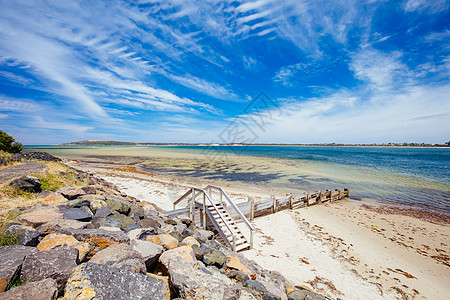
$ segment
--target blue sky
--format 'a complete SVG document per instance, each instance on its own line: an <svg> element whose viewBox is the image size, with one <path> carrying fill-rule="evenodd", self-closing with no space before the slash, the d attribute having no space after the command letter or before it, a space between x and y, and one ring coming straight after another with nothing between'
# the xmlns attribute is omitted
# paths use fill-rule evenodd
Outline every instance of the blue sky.
<svg viewBox="0 0 450 300"><path fill-rule="evenodd" d="M88 139L163 142L240 142L251 140L255 142L304 143L338 142L343 143L421 142L442 143L450 139L450 24L449 1L418 0L396 1L303 1L299 0L213 1L170 0L112 1L32 1L26 0L0 1L0 128L25 144L50 144ZM263 91L270 99L256 97ZM238 135L230 135L230 128L237 129Z"/></svg>

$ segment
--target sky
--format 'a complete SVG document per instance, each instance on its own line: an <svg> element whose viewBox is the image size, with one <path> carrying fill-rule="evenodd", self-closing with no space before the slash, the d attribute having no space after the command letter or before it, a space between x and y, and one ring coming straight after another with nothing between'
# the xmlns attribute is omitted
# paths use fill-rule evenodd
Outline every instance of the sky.
<svg viewBox="0 0 450 300"><path fill-rule="evenodd" d="M235 1L148 0L132 1L0 0L0 128L26 145L51 144L91 139L144 142L291 143L363 143L408 142L443 143L450 139L450 2L441 0L367 1L338 0L332 1L273 0Z"/></svg>

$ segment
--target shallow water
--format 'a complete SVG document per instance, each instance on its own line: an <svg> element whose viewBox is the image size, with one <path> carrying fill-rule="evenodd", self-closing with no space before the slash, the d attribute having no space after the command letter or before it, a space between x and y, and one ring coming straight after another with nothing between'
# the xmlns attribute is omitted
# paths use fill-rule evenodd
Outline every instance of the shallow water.
<svg viewBox="0 0 450 300"><path fill-rule="evenodd" d="M28 147L29 150L46 151L58 156L78 158L88 161L107 162L135 165L150 172L224 181L235 182L312 191L348 187L353 198L370 198L395 203L413 205L438 210L442 212L450 213L450 149L444 148L347 147L274 146L254 146L240 147L218 146L175 146L171 147L153 146L126 147L122 146L93 146L87 147L69 146Z"/></svg>

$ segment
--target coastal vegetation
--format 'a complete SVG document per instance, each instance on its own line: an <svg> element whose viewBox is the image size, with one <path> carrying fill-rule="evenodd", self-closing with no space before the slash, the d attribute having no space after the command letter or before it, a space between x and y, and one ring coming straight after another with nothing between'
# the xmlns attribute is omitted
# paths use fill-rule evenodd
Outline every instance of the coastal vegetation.
<svg viewBox="0 0 450 300"><path fill-rule="evenodd" d="M0 150L9 153L20 153L23 149L23 144L16 142L14 138L6 133L6 132L0 130Z"/></svg>

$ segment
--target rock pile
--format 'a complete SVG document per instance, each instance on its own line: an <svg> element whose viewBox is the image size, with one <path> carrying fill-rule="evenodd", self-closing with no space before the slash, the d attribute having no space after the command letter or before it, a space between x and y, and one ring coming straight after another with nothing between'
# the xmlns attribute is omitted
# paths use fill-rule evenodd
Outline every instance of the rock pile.
<svg viewBox="0 0 450 300"><path fill-rule="evenodd" d="M20 245L0 247L0 299L55 299L59 296L66 300L73 299L173 299L178 297L185 299L326 299L309 291L296 288L279 273L265 270L255 263L221 245L213 239L213 232L197 228L189 219L168 217L156 207L148 203L142 203L100 183L83 187L68 187L45 193L49 204L29 207L12 223L7 225L7 232L17 234Z"/></svg>
<svg viewBox="0 0 450 300"><path fill-rule="evenodd" d="M60 162L61 160L61 159L50 154L46 152L24 152L22 155L23 158L28 159L32 159L46 161L51 161Z"/></svg>

